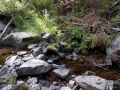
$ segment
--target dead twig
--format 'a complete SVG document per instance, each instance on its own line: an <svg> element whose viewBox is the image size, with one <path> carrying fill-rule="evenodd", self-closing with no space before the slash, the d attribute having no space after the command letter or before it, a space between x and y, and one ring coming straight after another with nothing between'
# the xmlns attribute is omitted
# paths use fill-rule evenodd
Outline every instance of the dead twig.
<svg viewBox="0 0 120 90"><path fill-rule="evenodd" d="M0 38L1 40L4 35L7 29L12 22L13 20L13 16L5 27L3 31L0 36Z"/></svg>

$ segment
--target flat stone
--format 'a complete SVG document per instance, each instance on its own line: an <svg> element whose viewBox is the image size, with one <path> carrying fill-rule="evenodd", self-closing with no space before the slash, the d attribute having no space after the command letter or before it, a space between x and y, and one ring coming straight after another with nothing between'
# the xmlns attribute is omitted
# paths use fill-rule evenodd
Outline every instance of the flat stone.
<svg viewBox="0 0 120 90"><path fill-rule="evenodd" d="M16 53L18 54L16 55L21 55L19 56L27 54L27 51L21 51Z"/></svg>
<svg viewBox="0 0 120 90"><path fill-rule="evenodd" d="M69 73L69 70L65 68L61 68L53 70L53 73L56 73L54 74L61 78L65 79Z"/></svg>
<svg viewBox="0 0 120 90"><path fill-rule="evenodd" d="M17 73L18 73L18 76L29 75L33 75L45 73L52 68L51 67L46 61L45 61L34 59L32 59L22 64L19 69Z"/></svg>
<svg viewBox="0 0 120 90"><path fill-rule="evenodd" d="M107 81L103 78L102 78L95 76L86 76L82 75L84 76L77 76L75 79L76 83L77 83L83 88L89 90L106 90Z"/></svg>
<svg viewBox="0 0 120 90"><path fill-rule="evenodd" d="M70 88L65 86L60 89L61 90L73 90Z"/></svg>
<svg viewBox="0 0 120 90"><path fill-rule="evenodd" d="M6 59L5 63L3 64L5 65L13 67L13 64L16 59L17 59L18 55L12 55L7 58Z"/></svg>

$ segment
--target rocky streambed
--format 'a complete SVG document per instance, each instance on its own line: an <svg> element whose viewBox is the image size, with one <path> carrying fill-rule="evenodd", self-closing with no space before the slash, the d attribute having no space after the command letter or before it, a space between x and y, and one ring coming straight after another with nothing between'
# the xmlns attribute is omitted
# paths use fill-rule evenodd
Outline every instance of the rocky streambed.
<svg viewBox="0 0 120 90"><path fill-rule="evenodd" d="M110 47L109 47L107 51L111 51L110 55L106 57L106 55L102 54L97 54L99 55L94 54L84 55L80 54L76 54L73 47L68 47L62 42L56 42L56 40L54 36L53 36L49 33L43 33L39 36L37 35L33 35L22 32L18 32L20 33L13 33L2 39L0 43L2 45L9 45L17 48L7 47L0 46L0 55L1 56L0 60L1 64L0 68L0 90L119 90L120 88L120 82L119 57L118 50L117 49L113 50L114 46ZM118 53L114 55L113 53L117 52Z"/></svg>

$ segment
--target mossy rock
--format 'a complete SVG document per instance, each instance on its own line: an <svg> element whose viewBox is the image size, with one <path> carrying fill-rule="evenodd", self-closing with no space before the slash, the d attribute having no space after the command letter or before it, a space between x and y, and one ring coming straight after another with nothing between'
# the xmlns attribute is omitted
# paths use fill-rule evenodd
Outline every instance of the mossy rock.
<svg viewBox="0 0 120 90"><path fill-rule="evenodd" d="M81 49L81 53L87 55L88 55L88 50L86 49Z"/></svg>
<svg viewBox="0 0 120 90"><path fill-rule="evenodd" d="M56 46L56 43L54 43L48 46L48 52L50 52L58 55L58 50Z"/></svg>

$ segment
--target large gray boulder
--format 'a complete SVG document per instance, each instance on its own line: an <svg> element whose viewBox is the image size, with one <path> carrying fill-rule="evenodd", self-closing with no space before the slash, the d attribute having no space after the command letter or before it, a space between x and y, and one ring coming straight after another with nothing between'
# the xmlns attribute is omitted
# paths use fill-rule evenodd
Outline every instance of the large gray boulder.
<svg viewBox="0 0 120 90"><path fill-rule="evenodd" d="M114 83L112 82L114 81L108 81L103 78L101 78L97 76L87 76L83 75L81 76L77 76L75 79L76 83L80 85L80 86L86 90L112 90L113 87L112 87Z"/></svg>
<svg viewBox="0 0 120 90"><path fill-rule="evenodd" d="M31 34L24 32L17 32L9 34L6 38L5 36L0 43L0 45L8 45L19 48L26 48L29 44L34 43L40 42L39 41L39 36L35 34Z"/></svg>
<svg viewBox="0 0 120 90"><path fill-rule="evenodd" d="M18 76L29 75L33 75L45 73L52 68L51 67L46 61L45 61L34 59L32 59L22 64L18 70L17 74L18 72Z"/></svg>
<svg viewBox="0 0 120 90"><path fill-rule="evenodd" d="M113 40L111 44L106 50L107 55L116 54L120 55L120 37L116 38L115 40Z"/></svg>

